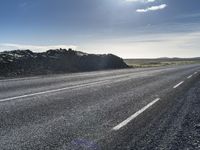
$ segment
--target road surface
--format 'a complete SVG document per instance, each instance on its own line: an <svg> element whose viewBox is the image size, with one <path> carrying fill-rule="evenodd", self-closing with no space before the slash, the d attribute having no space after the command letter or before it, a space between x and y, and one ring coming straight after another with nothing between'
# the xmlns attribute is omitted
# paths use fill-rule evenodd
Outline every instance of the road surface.
<svg viewBox="0 0 200 150"><path fill-rule="evenodd" d="M199 109L200 105L200 65L191 65L164 67L140 69L130 69L103 71L71 74L32 77L16 79L6 79L0 80L0 149L5 150L9 150L14 149L19 150L34 149L32 150L45 149L53 149L60 150L65 149L76 150L80 149L93 150L107 149L111 150L122 149L200 149L200 113Z"/></svg>

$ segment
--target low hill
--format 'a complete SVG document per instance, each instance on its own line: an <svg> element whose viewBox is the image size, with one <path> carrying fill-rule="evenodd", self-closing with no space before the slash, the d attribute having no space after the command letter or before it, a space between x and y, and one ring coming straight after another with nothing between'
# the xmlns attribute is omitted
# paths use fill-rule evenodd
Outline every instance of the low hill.
<svg viewBox="0 0 200 150"><path fill-rule="evenodd" d="M38 75L46 74L65 73L78 72L89 71L93 71L107 69L116 69L127 68L128 66L122 59L116 56L111 54L105 55L97 55L84 53L79 51L75 51L71 49L68 50L64 49L58 49L54 50L49 50L45 52L39 53L35 53L29 50L18 50L1 52L0 55L0 76L15 76Z"/></svg>

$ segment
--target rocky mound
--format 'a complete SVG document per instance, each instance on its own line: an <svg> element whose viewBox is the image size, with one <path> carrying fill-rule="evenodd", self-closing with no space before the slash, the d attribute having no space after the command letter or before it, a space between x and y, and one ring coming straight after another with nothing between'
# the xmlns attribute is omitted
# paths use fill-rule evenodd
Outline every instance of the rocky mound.
<svg viewBox="0 0 200 150"><path fill-rule="evenodd" d="M105 55L99 55L89 54L77 51L75 51L71 49L68 50L64 49L57 49L55 50L49 50L45 52L41 53L35 53L29 50L18 50L1 52L0 55L0 76L16 76L37 75L46 74L65 73L74 72L93 71L107 69L116 69L127 68L128 66L122 59L116 56L111 54Z"/></svg>

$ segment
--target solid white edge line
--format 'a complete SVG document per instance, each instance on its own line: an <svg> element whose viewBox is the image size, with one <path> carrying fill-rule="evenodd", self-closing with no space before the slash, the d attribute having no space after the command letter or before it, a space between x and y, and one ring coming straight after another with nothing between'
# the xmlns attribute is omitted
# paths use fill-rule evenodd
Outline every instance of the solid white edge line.
<svg viewBox="0 0 200 150"><path fill-rule="evenodd" d="M177 84L173 87L174 89L178 87L185 82L183 81L181 81L181 82Z"/></svg>
<svg viewBox="0 0 200 150"><path fill-rule="evenodd" d="M195 72L194 75L195 75L199 72Z"/></svg>
<svg viewBox="0 0 200 150"><path fill-rule="evenodd" d="M113 130L117 131L118 130L125 126L130 122L141 114L150 107L160 100L160 98L158 98L156 99L141 109L131 116L116 126L111 130Z"/></svg>
<svg viewBox="0 0 200 150"><path fill-rule="evenodd" d="M99 81L91 83L89 83L81 85L76 85L69 87L65 87L63 88L50 90L46 91L38 92L30 94L22 95L8 98L0 99L0 102L2 102L14 100L24 98L30 97L38 95L42 95L45 94L58 92L71 89L77 88L90 86L100 83L106 83L107 81L107 80L105 81Z"/></svg>
<svg viewBox="0 0 200 150"><path fill-rule="evenodd" d="M189 79L194 75L191 75L186 78Z"/></svg>

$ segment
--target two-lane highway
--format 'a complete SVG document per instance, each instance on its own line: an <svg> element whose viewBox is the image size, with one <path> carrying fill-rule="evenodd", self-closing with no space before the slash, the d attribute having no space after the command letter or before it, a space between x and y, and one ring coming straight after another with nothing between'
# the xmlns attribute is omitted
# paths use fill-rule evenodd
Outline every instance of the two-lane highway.
<svg viewBox="0 0 200 150"><path fill-rule="evenodd" d="M194 82L198 81L200 72L200 65L195 64L192 65L138 69L134 69L114 70L72 74L33 77L28 78L0 80L0 149L77 149L130 149L127 146L130 141L138 141L140 137L146 133L147 127L151 122L156 114L169 110L167 108L173 106L173 97L180 95L192 86Z"/></svg>

